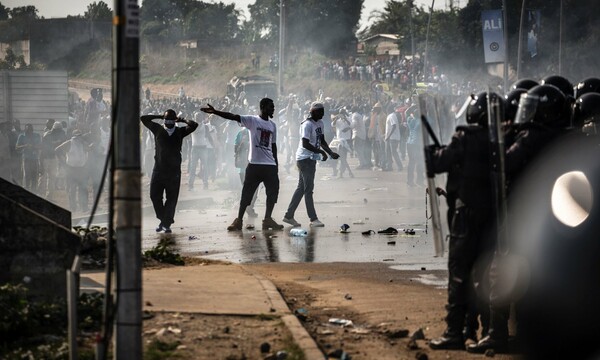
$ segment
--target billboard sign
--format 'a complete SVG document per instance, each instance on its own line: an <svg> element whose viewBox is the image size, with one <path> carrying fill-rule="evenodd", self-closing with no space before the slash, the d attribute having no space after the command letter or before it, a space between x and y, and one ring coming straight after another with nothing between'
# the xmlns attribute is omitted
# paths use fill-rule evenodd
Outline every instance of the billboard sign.
<svg viewBox="0 0 600 360"><path fill-rule="evenodd" d="M504 62L505 58L505 48L502 17L502 10L488 10L482 11L481 15L483 35L483 40L485 60L486 63L493 63Z"/></svg>

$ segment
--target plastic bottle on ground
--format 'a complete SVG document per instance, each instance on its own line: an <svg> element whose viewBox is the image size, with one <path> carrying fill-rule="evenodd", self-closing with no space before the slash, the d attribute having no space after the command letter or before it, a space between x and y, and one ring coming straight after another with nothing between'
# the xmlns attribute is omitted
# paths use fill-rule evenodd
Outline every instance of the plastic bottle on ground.
<svg viewBox="0 0 600 360"><path fill-rule="evenodd" d="M305 229L299 228L293 228L290 230L290 234L291 236L300 237L304 237L308 235L307 231Z"/></svg>

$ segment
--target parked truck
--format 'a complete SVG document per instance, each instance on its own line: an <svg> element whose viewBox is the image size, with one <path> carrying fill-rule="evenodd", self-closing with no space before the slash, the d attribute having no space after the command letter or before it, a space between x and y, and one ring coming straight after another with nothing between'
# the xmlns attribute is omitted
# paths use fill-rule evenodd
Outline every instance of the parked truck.
<svg viewBox="0 0 600 360"><path fill-rule="evenodd" d="M256 75L248 76L242 77L234 76L229 82L227 86L227 96L234 101L239 103L245 100L248 104L257 106L260 99L267 97L276 100L277 98L277 86L274 80L267 77Z"/></svg>

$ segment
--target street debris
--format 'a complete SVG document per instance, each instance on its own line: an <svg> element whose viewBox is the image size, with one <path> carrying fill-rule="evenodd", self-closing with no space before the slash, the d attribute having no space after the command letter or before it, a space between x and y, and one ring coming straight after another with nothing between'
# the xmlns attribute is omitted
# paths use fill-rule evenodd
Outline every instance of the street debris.
<svg viewBox="0 0 600 360"><path fill-rule="evenodd" d="M366 230L368 231L364 231L363 230L362 235L372 235L376 233L374 230Z"/></svg>
<svg viewBox="0 0 600 360"><path fill-rule="evenodd" d="M392 227L389 227L385 229L380 229L378 232L379 234L394 235L398 234L398 230Z"/></svg>
<svg viewBox="0 0 600 360"><path fill-rule="evenodd" d="M361 225L366 223L364 221L359 219L360 220L353 221L352 224L357 225Z"/></svg>
<svg viewBox="0 0 600 360"><path fill-rule="evenodd" d="M269 353L271 349L271 345L267 342L265 342L260 345L260 349L261 353L266 354L264 353Z"/></svg>
<svg viewBox="0 0 600 360"><path fill-rule="evenodd" d="M411 339L414 340L424 340L425 338L424 332L422 328L420 328L414 332L411 336Z"/></svg>
<svg viewBox="0 0 600 360"><path fill-rule="evenodd" d="M388 240L387 245L396 245L396 241L389 241Z"/></svg>
<svg viewBox="0 0 600 360"><path fill-rule="evenodd" d="M387 330L383 333L390 339L398 339L407 337L409 334L409 330L405 329L397 329L395 330Z"/></svg>
<svg viewBox="0 0 600 360"><path fill-rule="evenodd" d="M298 319L302 321L306 321L307 320L308 312L306 309L302 308L294 310L294 314Z"/></svg>
<svg viewBox="0 0 600 360"><path fill-rule="evenodd" d="M343 327L353 327L354 325L352 321L350 320L338 318L330 318L329 321L329 323L337 325L341 325Z"/></svg>
<svg viewBox="0 0 600 360"><path fill-rule="evenodd" d="M351 333L363 335L370 334L371 332L370 330L362 328L355 328L350 331Z"/></svg>
<svg viewBox="0 0 600 360"><path fill-rule="evenodd" d="M351 227L347 224L344 224L340 226L340 233L348 233L348 229Z"/></svg>
<svg viewBox="0 0 600 360"><path fill-rule="evenodd" d="M411 339L407 344L407 348L410 350L415 350L419 349L419 347L415 340Z"/></svg>
<svg viewBox="0 0 600 360"><path fill-rule="evenodd" d="M331 335L335 334L335 332L331 330L327 329L323 330L319 330L318 329L317 334L322 335Z"/></svg>
<svg viewBox="0 0 600 360"><path fill-rule="evenodd" d="M394 259L388 258L386 259L384 259L381 261L388 262L394 261Z"/></svg>
<svg viewBox="0 0 600 360"><path fill-rule="evenodd" d="M327 357L330 358L345 360L351 360L351 356L345 352L341 349L337 349L327 354Z"/></svg>
<svg viewBox="0 0 600 360"><path fill-rule="evenodd" d="M416 233L414 229L405 229L403 230L405 234L410 235L415 235Z"/></svg>
<svg viewBox="0 0 600 360"><path fill-rule="evenodd" d="M415 356L416 359L419 360L428 360L428 355L426 353L422 352L417 352Z"/></svg>
<svg viewBox="0 0 600 360"><path fill-rule="evenodd" d="M198 239L197 236L191 235L188 237L188 240L196 240Z"/></svg>
<svg viewBox="0 0 600 360"><path fill-rule="evenodd" d="M352 295L348 293L346 294L345 294L344 298L347 300L352 300Z"/></svg>

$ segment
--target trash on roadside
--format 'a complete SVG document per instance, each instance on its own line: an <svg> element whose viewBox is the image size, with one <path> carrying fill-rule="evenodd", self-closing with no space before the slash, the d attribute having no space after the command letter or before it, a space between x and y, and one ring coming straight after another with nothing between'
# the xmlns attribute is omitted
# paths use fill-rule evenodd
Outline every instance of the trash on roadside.
<svg viewBox="0 0 600 360"><path fill-rule="evenodd" d="M405 329L398 329L394 330L387 330L385 331L385 335L390 339L398 339L408 337L409 333L409 330Z"/></svg>
<svg viewBox="0 0 600 360"><path fill-rule="evenodd" d="M344 298L347 300L352 300L352 295L348 293L346 294L345 294Z"/></svg>
<svg viewBox="0 0 600 360"><path fill-rule="evenodd" d="M343 327L353 327L354 323L350 320L338 318L330 318L329 321L329 323L337 325L341 325Z"/></svg>
<svg viewBox="0 0 600 360"><path fill-rule="evenodd" d="M177 335L181 334L182 330L181 329L169 326L167 329L167 331L168 331L176 335Z"/></svg>
<svg viewBox="0 0 600 360"><path fill-rule="evenodd" d="M191 234L188 238L188 240L194 240L198 239L196 236L192 235Z"/></svg>
<svg viewBox="0 0 600 360"><path fill-rule="evenodd" d="M254 235L252 235L251 238L252 240L256 240L256 236Z"/></svg>
<svg viewBox="0 0 600 360"><path fill-rule="evenodd" d="M327 358L339 359L344 360L351 360L351 356L347 353L345 352L341 349L337 349L327 354Z"/></svg>
<svg viewBox="0 0 600 360"><path fill-rule="evenodd" d="M415 235L416 233L414 229L405 229L403 230L405 234L410 235Z"/></svg>
<svg viewBox="0 0 600 360"><path fill-rule="evenodd" d="M388 240L387 245L396 245L396 241L389 241Z"/></svg>
<svg viewBox="0 0 600 360"><path fill-rule="evenodd" d="M356 328L349 331L352 333L361 335L364 334L370 334L371 332L370 330L362 328Z"/></svg>
<svg viewBox="0 0 600 360"><path fill-rule="evenodd" d="M347 224L344 224L340 226L340 233L348 233L348 229L351 227Z"/></svg>
<svg viewBox="0 0 600 360"><path fill-rule="evenodd" d="M300 228L292 228L290 231L290 235L296 237L304 237L308 235L308 234L307 230Z"/></svg>
<svg viewBox="0 0 600 360"><path fill-rule="evenodd" d="M260 350L262 354L270 352L271 346L268 342L265 342L260 345Z"/></svg>
<svg viewBox="0 0 600 360"><path fill-rule="evenodd" d="M255 225L253 224L247 224L245 227L246 229L251 230L255 228Z"/></svg>
<svg viewBox="0 0 600 360"><path fill-rule="evenodd" d="M278 351L276 354L276 359L279 360L283 360L287 359L288 355L286 351Z"/></svg>
<svg viewBox="0 0 600 360"><path fill-rule="evenodd" d="M300 308L302 309L298 309L294 310L294 314L298 319L302 321L306 321L307 319L308 311L304 310L306 309Z"/></svg>
<svg viewBox="0 0 600 360"><path fill-rule="evenodd" d="M317 334L322 335L331 335L335 334L335 332L331 330L327 329L323 330L319 330L318 329Z"/></svg>
<svg viewBox="0 0 600 360"><path fill-rule="evenodd" d="M353 224L356 225L361 225L366 223L364 221L359 219L360 220L353 221Z"/></svg>
<svg viewBox="0 0 600 360"><path fill-rule="evenodd" d="M425 336L422 328L420 328L414 332L411 336L411 339L414 340L424 340L425 338Z"/></svg>
<svg viewBox="0 0 600 360"><path fill-rule="evenodd" d="M398 230L392 227L389 227L385 229L380 229L378 232L379 234L394 235L398 234Z"/></svg>
<svg viewBox="0 0 600 360"><path fill-rule="evenodd" d="M421 271L426 271L426 267L421 267Z"/></svg>
<svg viewBox="0 0 600 360"><path fill-rule="evenodd" d="M376 233L374 230L366 230L368 231L364 231L363 230L362 235L372 235Z"/></svg>
<svg viewBox="0 0 600 360"><path fill-rule="evenodd" d="M387 262L394 261L394 259L388 258L387 259L383 259L382 261Z"/></svg>

